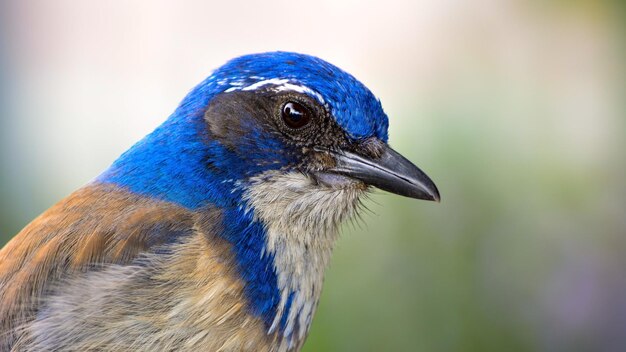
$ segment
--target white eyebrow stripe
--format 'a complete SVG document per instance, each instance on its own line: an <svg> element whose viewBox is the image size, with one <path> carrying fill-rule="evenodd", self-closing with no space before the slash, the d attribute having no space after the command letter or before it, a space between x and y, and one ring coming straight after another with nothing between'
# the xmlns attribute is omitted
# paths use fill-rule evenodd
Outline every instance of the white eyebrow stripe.
<svg viewBox="0 0 626 352"><path fill-rule="evenodd" d="M255 90L267 85L271 85L275 86L271 89L277 92L286 91L291 91L306 94L311 96L317 99L321 104L325 104L325 101L321 94L305 86L293 83L289 83L289 79L283 79L273 78L260 81L246 87L236 86L229 88L224 92L230 92L238 90L245 91L250 91Z"/></svg>
<svg viewBox="0 0 626 352"><path fill-rule="evenodd" d="M283 79L271 78L273 79L262 80L255 83L249 86L243 88L244 91L255 90L263 86L270 84L278 86L288 84L289 80L287 79Z"/></svg>

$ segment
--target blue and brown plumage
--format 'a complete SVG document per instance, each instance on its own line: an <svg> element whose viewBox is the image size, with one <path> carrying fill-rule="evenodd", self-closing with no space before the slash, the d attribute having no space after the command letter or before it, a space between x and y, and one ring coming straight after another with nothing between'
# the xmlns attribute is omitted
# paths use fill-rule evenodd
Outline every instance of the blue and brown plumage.
<svg viewBox="0 0 626 352"><path fill-rule="evenodd" d="M34 220L0 251L0 351L299 351L306 337L320 296L323 278L337 235L338 224L358 211L359 200L371 186L414 198L439 200L437 189L427 176L387 145L387 118L375 96L351 75L320 59L295 53L277 52L239 57L227 63L191 91L167 121L124 154L103 174Z"/></svg>

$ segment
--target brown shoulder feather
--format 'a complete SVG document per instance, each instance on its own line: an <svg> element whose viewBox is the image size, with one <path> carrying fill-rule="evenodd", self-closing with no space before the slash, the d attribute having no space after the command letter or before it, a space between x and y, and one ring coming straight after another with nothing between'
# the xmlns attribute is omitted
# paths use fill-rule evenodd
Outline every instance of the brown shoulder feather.
<svg viewBox="0 0 626 352"><path fill-rule="evenodd" d="M91 185L76 192L52 207L23 229L0 252L0 351L7 349L13 339L14 329L32 318L37 309L39 299L50 285L74 272L97 269L105 264L127 264L133 261L139 254L192 233L195 219L192 212L176 205L135 195L112 185Z"/></svg>

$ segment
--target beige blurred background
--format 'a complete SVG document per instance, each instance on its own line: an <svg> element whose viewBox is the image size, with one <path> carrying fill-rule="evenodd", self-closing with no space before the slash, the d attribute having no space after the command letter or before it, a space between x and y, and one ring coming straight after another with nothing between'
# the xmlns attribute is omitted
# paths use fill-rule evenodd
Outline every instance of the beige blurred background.
<svg viewBox="0 0 626 352"><path fill-rule="evenodd" d="M622 1L499 1L493 0L353 1L86 1L0 0L0 246L43 210L99 174L122 152L162 122L191 88L228 59L241 54L274 50L298 51L319 56L351 72L379 96L390 118L390 143L425 170L436 182L442 194L442 204L420 202L377 192L367 204L371 210L357 226L347 225L327 276L323 297L305 351L626 351L626 138L625 33L626 9Z"/></svg>

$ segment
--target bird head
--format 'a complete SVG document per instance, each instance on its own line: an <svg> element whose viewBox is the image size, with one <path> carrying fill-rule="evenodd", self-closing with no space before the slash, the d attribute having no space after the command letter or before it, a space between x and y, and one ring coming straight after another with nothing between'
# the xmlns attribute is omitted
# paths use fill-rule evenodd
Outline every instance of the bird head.
<svg viewBox="0 0 626 352"><path fill-rule="evenodd" d="M209 102L205 116L210 136L236 155L248 176L271 169L283 173L297 172L309 177L318 187L366 189L371 186L409 197L438 201L439 195L433 182L418 168L387 145L388 119L378 99L362 84L349 74L326 62L309 56L287 53L271 53L246 56L233 60L215 73L218 84L228 87Z"/></svg>

